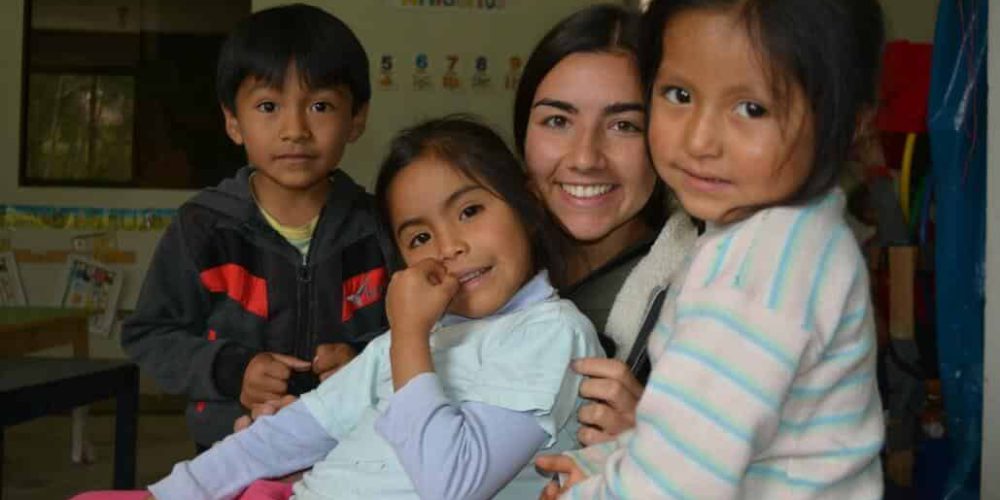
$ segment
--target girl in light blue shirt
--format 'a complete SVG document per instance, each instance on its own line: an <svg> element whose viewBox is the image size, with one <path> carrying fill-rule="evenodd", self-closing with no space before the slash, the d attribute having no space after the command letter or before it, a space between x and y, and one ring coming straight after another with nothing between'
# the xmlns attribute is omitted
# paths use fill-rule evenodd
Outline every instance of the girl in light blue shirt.
<svg viewBox="0 0 1000 500"><path fill-rule="evenodd" d="M529 464L539 451L550 453L575 447L577 396L581 377L567 367L572 359L601 354L593 325L568 301L559 298L549 282L548 272L559 272L557 247L549 242L549 217L530 192L518 162L494 131L468 118L452 117L426 122L397 135L382 166L375 192L382 221L396 243L402 269L393 275L388 290L389 333L376 339L351 363L275 415L258 418L249 428L230 436L194 460L177 464L170 476L148 488L156 498L256 498L260 481L312 467L285 495L298 499L535 498L546 482Z"/></svg>

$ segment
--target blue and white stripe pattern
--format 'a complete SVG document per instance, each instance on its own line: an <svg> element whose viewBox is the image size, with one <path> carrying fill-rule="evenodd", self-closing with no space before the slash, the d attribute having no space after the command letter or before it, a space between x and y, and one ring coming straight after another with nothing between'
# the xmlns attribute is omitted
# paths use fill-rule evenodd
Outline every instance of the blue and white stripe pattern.
<svg viewBox="0 0 1000 500"><path fill-rule="evenodd" d="M648 346L655 368L638 407L636 428L613 442L569 453L590 477L570 491L569 498L879 498L883 489L878 455L884 439L883 417L875 377L876 344L867 273L861 253L843 218L844 196L836 190L807 206L768 208L729 226L711 228L699 240L689 267L677 278Z"/></svg>

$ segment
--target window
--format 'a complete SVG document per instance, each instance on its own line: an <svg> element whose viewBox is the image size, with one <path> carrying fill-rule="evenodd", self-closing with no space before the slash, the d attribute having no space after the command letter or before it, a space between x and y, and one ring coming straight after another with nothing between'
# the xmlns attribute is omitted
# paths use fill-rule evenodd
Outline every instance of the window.
<svg viewBox="0 0 1000 500"><path fill-rule="evenodd" d="M243 162L242 151L226 138L214 91L215 65L219 47L227 34L250 10L250 0L25 0L25 50L21 169L20 185L76 185L169 188L201 188L231 174Z"/></svg>

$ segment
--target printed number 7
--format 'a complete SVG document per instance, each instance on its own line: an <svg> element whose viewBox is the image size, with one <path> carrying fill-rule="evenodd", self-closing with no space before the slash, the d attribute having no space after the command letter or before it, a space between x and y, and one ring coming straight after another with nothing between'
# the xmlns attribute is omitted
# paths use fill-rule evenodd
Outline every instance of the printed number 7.
<svg viewBox="0 0 1000 500"><path fill-rule="evenodd" d="M454 71L456 66L459 59L460 58L456 55L449 55L445 58L447 58L449 64L448 66L448 70L449 72Z"/></svg>

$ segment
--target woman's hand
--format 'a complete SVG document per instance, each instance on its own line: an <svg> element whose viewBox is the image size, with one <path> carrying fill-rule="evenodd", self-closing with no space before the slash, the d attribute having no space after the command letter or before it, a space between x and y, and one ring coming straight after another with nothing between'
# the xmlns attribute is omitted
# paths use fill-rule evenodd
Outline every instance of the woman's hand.
<svg viewBox="0 0 1000 500"><path fill-rule="evenodd" d="M427 259L394 274L388 287L386 305L390 328L390 359L394 390L399 390L413 378L421 374L434 371L430 352L429 339L431 329L444 312L459 289L458 280L449 274L441 261Z"/></svg>
<svg viewBox="0 0 1000 500"><path fill-rule="evenodd" d="M540 500L557 500L559 496L566 492L574 485L585 479L583 472L582 472L572 459L564 455L544 455L536 458L536 468L540 470L544 475L556 475L566 481L561 485L559 479L554 479L547 484L539 496Z"/></svg>
<svg viewBox="0 0 1000 500"><path fill-rule="evenodd" d="M623 362L615 359L599 358L582 358L574 361L572 365L574 371L587 377L580 386L580 396L591 401L581 407L578 413L578 420L582 424L577 434L577 438L584 447L612 440L619 434L635 426L635 410L644 388L634 377Z"/></svg>

